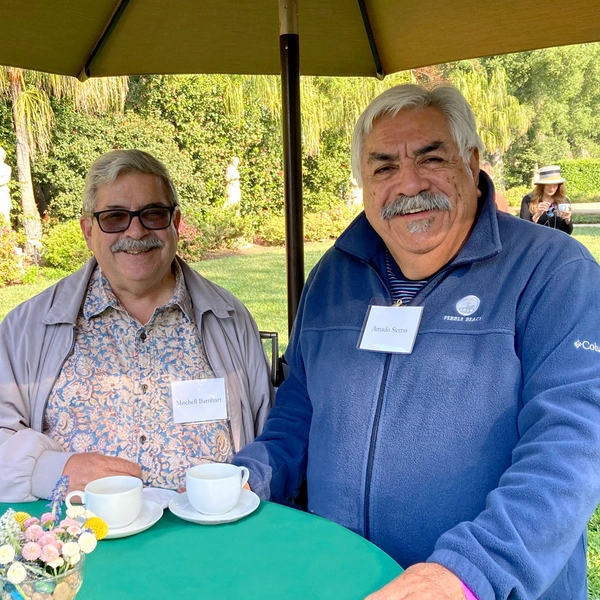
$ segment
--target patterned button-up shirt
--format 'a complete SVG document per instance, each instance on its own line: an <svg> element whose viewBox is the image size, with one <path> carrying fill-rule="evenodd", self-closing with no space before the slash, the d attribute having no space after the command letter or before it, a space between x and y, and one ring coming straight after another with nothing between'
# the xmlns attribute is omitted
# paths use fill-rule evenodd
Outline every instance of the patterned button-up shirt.
<svg viewBox="0 0 600 600"><path fill-rule="evenodd" d="M43 432L59 442L65 451L95 452L124 458L141 464L144 484L170 489L177 489L185 484L185 471L190 467L206 460L229 462L234 454L229 420L174 424L170 382L214 377L194 317L191 300L179 265L174 263L177 270L174 295L169 303L156 309L148 323L142 325L124 309L112 291L109 283L99 267L95 269L88 286L87 294L77 321L74 348L62 369L50 395L44 416Z"/></svg>

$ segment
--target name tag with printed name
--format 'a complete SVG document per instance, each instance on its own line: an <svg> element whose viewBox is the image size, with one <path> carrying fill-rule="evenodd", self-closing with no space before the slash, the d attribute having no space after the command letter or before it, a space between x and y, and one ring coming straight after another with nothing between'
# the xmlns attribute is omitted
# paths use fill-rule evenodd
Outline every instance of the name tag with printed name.
<svg viewBox="0 0 600 600"><path fill-rule="evenodd" d="M227 419L227 409L225 383L224 378L212 378L214 379L179 381L171 383L173 414L174 423L203 422L214 421Z"/></svg>
<svg viewBox="0 0 600 600"><path fill-rule="evenodd" d="M362 334L358 347L362 350L408 354L412 353L423 310L422 306L418 307L404 306L396 307L371 305L366 316Z"/></svg>

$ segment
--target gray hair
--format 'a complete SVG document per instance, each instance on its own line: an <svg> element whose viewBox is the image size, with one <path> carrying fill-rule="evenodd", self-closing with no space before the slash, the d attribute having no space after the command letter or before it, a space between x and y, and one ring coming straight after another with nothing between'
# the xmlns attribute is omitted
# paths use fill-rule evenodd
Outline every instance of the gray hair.
<svg viewBox="0 0 600 600"><path fill-rule="evenodd" d="M176 190L165 165L146 152L135 149L114 150L104 154L93 162L86 177L83 195L83 202L82 215L91 216L95 209L98 189L103 186L113 184L121 173L144 173L158 176L163 182L167 191L168 199L171 206L179 206L179 201Z"/></svg>
<svg viewBox="0 0 600 600"><path fill-rule="evenodd" d="M355 127L351 147L351 161L353 176L362 188L361 161L365 138L372 131L375 120L385 115L395 116L403 109L421 109L429 107L437 108L444 113L447 118L453 138L458 147L460 156L467 165L469 161L471 152L476 148L483 152L483 144L476 130L476 123L472 112L466 100L456 88L448 84L441 84L429 90L422 86L411 84L405 84L392 87L382 93L370 103L360 116Z"/></svg>

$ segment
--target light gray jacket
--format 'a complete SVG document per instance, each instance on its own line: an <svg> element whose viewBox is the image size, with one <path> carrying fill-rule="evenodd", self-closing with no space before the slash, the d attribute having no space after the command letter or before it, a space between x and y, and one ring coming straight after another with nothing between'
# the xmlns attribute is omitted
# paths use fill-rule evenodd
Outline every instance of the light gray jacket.
<svg viewBox="0 0 600 600"><path fill-rule="evenodd" d="M92 259L79 270L11 311L0 324L0 502L29 501L48 496L72 453L63 452L57 442L41 433L43 416L48 397L65 361L73 349L76 322L96 260ZM274 392L270 381L268 361L255 322L243 304L227 291L202 277L178 258L193 305L195 317L210 363L217 377L225 377L228 396L228 409L236 452L260 433L273 402Z"/></svg>

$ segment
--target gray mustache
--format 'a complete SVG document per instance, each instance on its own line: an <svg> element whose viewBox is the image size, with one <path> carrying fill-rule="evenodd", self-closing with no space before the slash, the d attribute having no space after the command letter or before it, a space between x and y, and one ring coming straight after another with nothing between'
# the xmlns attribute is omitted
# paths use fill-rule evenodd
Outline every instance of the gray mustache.
<svg viewBox="0 0 600 600"><path fill-rule="evenodd" d="M401 195L382 209L380 215L383 220L389 220L396 216L406 214L418 210L422 211L429 210L450 210L451 204L448 196L441 194L437 194L430 192L423 192L412 197Z"/></svg>
<svg viewBox="0 0 600 600"><path fill-rule="evenodd" d="M164 247L164 244L157 236L151 235L138 240L129 238L122 238L116 241L110 248L113 253L130 251L139 252L147 251L156 248L160 249Z"/></svg>

